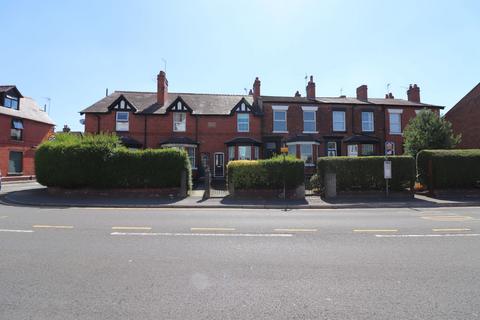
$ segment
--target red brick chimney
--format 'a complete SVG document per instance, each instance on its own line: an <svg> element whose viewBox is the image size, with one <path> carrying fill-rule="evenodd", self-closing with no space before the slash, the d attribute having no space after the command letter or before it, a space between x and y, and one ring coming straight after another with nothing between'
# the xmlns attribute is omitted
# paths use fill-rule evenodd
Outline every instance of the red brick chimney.
<svg viewBox="0 0 480 320"><path fill-rule="evenodd" d="M308 99L315 99L316 97L316 86L314 81L313 80L313 76L312 74L306 88L306 94Z"/></svg>
<svg viewBox="0 0 480 320"><path fill-rule="evenodd" d="M357 99L359 100L366 101L368 100L368 89L367 85L360 85L356 90Z"/></svg>
<svg viewBox="0 0 480 320"><path fill-rule="evenodd" d="M253 95L254 99L257 99L261 94L260 88L261 86L261 82L257 76L253 84Z"/></svg>
<svg viewBox="0 0 480 320"><path fill-rule="evenodd" d="M160 71L160 72L157 76L157 103L161 106L163 106L168 99L168 81L166 78L166 74L164 71Z"/></svg>
<svg viewBox="0 0 480 320"><path fill-rule="evenodd" d="M411 83L407 92L408 101L420 103L420 88L415 83L412 87Z"/></svg>

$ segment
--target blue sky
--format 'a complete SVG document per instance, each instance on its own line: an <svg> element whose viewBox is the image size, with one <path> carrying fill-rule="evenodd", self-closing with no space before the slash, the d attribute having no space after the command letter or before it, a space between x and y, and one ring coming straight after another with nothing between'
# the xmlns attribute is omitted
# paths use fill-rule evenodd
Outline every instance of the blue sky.
<svg viewBox="0 0 480 320"><path fill-rule="evenodd" d="M405 98L407 84L416 83L421 87L422 101L451 107L480 81L480 1L339 1L288 0L226 1L44 1L0 0L1 11L0 34L2 39L0 84L16 84L24 95L34 97L42 106L51 97L50 114L60 128L67 124L75 130L83 130L78 112L103 97L106 90L156 91L156 74L165 66L161 58L166 59L170 92L244 93L244 88L250 88L256 75L262 80L262 95L293 95L297 89L304 95L305 74L314 75L318 96L355 95L356 86L367 83L370 97L384 97L388 84L396 98Z"/></svg>

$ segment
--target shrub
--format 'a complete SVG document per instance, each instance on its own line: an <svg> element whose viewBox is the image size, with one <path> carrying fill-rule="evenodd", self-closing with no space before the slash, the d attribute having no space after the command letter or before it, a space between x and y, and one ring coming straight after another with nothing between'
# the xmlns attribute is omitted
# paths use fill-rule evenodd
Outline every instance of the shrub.
<svg viewBox="0 0 480 320"><path fill-rule="evenodd" d="M478 186L480 179L480 149L466 149L464 150L424 150L419 153L417 157L417 177L420 182L430 188L473 188ZM428 165L430 159L432 163L433 180L429 179L428 174ZM429 185L433 181L433 186Z"/></svg>
<svg viewBox="0 0 480 320"><path fill-rule="evenodd" d="M341 191L356 190L360 189L365 190L381 190L385 189L386 183L384 176L384 165L385 157L381 156L372 156L370 157L332 157L320 158L317 162L317 168L320 179L320 183L323 188L325 173L329 172L336 173L337 190ZM413 187L415 179L415 162L412 156L395 156L386 158L392 162L392 179L389 180L389 189L398 191Z"/></svg>
<svg viewBox="0 0 480 320"><path fill-rule="evenodd" d="M230 184L232 182L235 189L283 189L285 177L285 184L287 189L294 189L304 183L304 161L287 156L284 161L282 155L271 159L261 160L244 160L230 161L227 166L227 176Z"/></svg>
<svg viewBox="0 0 480 320"><path fill-rule="evenodd" d="M56 136L55 141L49 141L42 144L38 149L35 156L35 164L37 180L43 185L51 187L76 188L86 187L91 188L160 188L179 187L181 182L181 172L186 169L189 188L191 184L191 169L186 152L175 149L161 149L129 150L121 146L116 136L106 135L88 135L84 137L78 137L63 134Z"/></svg>

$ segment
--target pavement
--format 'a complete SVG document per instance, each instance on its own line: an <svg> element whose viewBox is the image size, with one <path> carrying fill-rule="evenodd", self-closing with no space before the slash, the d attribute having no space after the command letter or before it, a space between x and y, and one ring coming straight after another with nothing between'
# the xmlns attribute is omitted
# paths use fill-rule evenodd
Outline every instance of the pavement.
<svg viewBox="0 0 480 320"><path fill-rule="evenodd" d="M477 320L480 313L480 208L391 208L303 210L207 208L78 208L9 206L0 204L0 319L79 320L102 319L278 319L383 320L394 319Z"/></svg>
<svg viewBox="0 0 480 320"><path fill-rule="evenodd" d="M206 199L202 198L203 193L200 189L193 191L192 195L183 199L171 198L146 198L134 197L130 198L122 197L115 198L98 196L62 195L53 195L48 193L46 188L35 182L25 182L27 183L4 184L0 196L0 201L13 205L18 205L40 207L113 207L122 208L126 207L161 208L236 208L265 209L330 209L363 208L391 208L414 207L451 207L480 206L480 195L472 196L455 194L435 198L424 195L417 195L413 198L405 197L395 197L387 198L382 196L377 198L371 197L352 196L340 197L332 199L323 199L318 196L307 196L305 200L289 200L275 199L267 200L251 199L245 200L228 197L219 197Z"/></svg>

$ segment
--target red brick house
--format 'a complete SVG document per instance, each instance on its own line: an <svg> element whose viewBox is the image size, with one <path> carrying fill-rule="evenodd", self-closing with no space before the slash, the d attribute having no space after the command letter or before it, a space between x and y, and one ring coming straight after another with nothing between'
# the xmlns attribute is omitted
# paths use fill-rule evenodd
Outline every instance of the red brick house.
<svg viewBox="0 0 480 320"><path fill-rule="evenodd" d="M475 148L480 148L480 138L479 134L480 130L480 82L452 108L445 114L445 119L452 123L452 127L454 132L462 135L461 141L457 147L462 149Z"/></svg>
<svg viewBox="0 0 480 320"><path fill-rule="evenodd" d="M305 160L307 171L312 171L317 157L348 155L374 155L385 154L386 144L392 154L402 154L402 132L411 117L424 108L430 108L437 111L443 107L420 103L420 89L415 85L408 89L408 100L396 99L390 94L383 99L369 98L366 84L359 87L355 98L342 97L317 97L312 76L306 88L307 96L302 98L298 92L293 96L261 96L261 82L256 77L250 95L201 94L168 92L168 83L164 71L157 76L157 92L139 92L117 91L80 112L85 115L85 133L116 132L127 146L155 148L162 147L182 147L188 151L194 170L201 169L200 164L209 165L213 170L214 177L224 178L225 165L229 160L267 158L280 152L280 147L287 145L290 153Z"/></svg>
<svg viewBox="0 0 480 320"><path fill-rule="evenodd" d="M46 112L42 111L33 99L23 96L15 86L11 85L7 86L0 86L0 171L5 179L19 179L22 177L35 176L34 163L34 156L36 147L53 132L54 124Z"/></svg>

